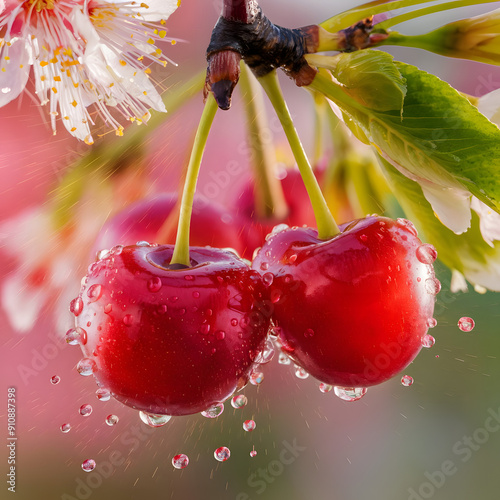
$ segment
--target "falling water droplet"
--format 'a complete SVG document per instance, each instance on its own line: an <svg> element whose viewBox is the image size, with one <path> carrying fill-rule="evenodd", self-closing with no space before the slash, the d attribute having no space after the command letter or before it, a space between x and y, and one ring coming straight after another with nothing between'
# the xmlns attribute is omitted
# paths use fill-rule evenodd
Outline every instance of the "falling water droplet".
<svg viewBox="0 0 500 500"><path fill-rule="evenodd" d="M262 372L258 371L253 371L250 376L249 380L252 385L259 385L263 382L264 378L264 374Z"/></svg>
<svg viewBox="0 0 500 500"><path fill-rule="evenodd" d="M110 400L111 396L111 394L109 390L104 388L98 388L96 391L96 397L101 401L105 402Z"/></svg>
<svg viewBox="0 0 500 500"><path fill-rule="evenodd" d="M230 452L229 448L223 446L218 448L214 451L214 455L215 459L221 462L227 461L230 457Z"/></svg>
<svg viewBox="0 0 500 500"><path fill-rule="evenodd" d="M89 404L83 404L79 409L80 416L81 415L85 417L89 416L92 413L93 409L91 405Z"/></svg>
<svg viewBox="0 0 500 500"><path fill-rule="evenodd" d="M251 452L250 450L250 457L252 457L252 458L256 456L257 454L257 450L256 452L254 448Z"/></svg>
<svg viewBox="0 0 500 500"><path fill-rule="evenodd" d="M428 334L426 334L423 338L422 342L422 346L425 348L429 348L433 346L435 343L435 339L432 335Z"/></svg>
<svg viewBox="0 0 500 500"><path fill-rule="evenodd" d="M70 302L69 311L76 317L80 315L82 311L83 307L83 302L81 298L82 297L78 297L74 299Z"/></svg>
<svg viewBox="0 0 500 500"><path fill-rule="evenodd" d="M430 244L422 244L417 248L416 253L417 258L421 263L428 264L433 264L437 257L437 252L434 246Z"/></svg>
<svg viewBox="0 0 500 500"><path fill-rule="evenodd" d="M247 405L248 401L247 397L244 395L236 395L238 396L234 396L231 400L231 404L233 408L238 409L242 408Z"/></svg>
<svg viewBox="0 0 500 500"><path fill-rule="evenodd" d="M103 292L103 288L101 285L97 284L92 284L87 291L87 296L89 297L89 301L90 303L95 302L101 297Z"/></svg>
<svg viewBox="0 0 500 500"><path fill-rule="evenodd" d="M53 376L52 376L50 380L51 384L56 385L61 381L59 380L61 380L59 376L55 375Z"/></svg>
<svg viewBox="0 0 500 500"><path fill-rule="evenodd" d="M290 358L284 353L282 352L280 352L278 360L279 364L285 365L289 365L291 362Z"/></svg>
<svg viewBox="0 0 500 500"><path fill-rule="evenodd" d="M339 387L335 386L334 391L335 395L341 399L349 402L356 401L362 398L366 394L367 390L366 388L351 388Z"/></svg>
<svg viewBox="0 0 500 500"><path fill-rule="evenodd" d="M142 422L151 427L160 427L166 424L172 417L168 415L162 415L154 414L142 411L140 410L139 415Z"/></svg>
<svg viewBox="0 0 500 500"><path fill-rule="evenodd" d="M439 280L436 278L427 278L425 281L425 289L427 293L434 295L438 294L441 288L441 284Z"/></svg>
<svg viewBox="0 0 500 500"><path fill-rule="evenodd" d="M162 287L162 281L160 277L156 276L148 280L147 285L148 290L153 293L155 293L159 291Z"/></svg>
<svg viewBox="0 0 500 500"><path fill-rule="evenodd" d="M119 422L119 418L117 415L111 414L107 416L105 420L107 425L109 426L113 426L117 424Z"/></svg>
<svg viewBox="0 0 500 500"><path fill-rule="evenodd" d="M414 380L411 376L407 375L404 375L401 379L401 381L402 385L407 387L412 385L414 381Z"/></svg>
<svg viewBox="0 0 500 500"><path fill-rule="evenodd" d="M473 319L469 317L461 317L458 322L458 326L461 331L465 332L469 332L473 330L475 326L475 323Z"/></svg>
<svg viewBox="0 0 500 500"><path fill-rule="evenodd" d="M272 341L268 339L265 343L264 347L263 347L262 351L259 352L253 361L259 364L264 364L268 363L274 358L275 352L274 345Z"/></svg>
<svg viewBox="0 0 500 500"><path fill-rule="evenodd" d="M333 388L333 386L328 384L322 383L320 383L319 388L319 390L323 393L330 393Z"/></svg>
<svg viewBox="0 0 500 500"><path fill-rule="evenodd" d="M82 358L78 363L76 368L79 374L83 376L89 376L93 374L97 369L97 368L96 364L94 360L90 358Z"/></svg>
<svg viewBox="0 0 500 500"><path fill-rule="evenodd" d="M183 469L187 467L189 463L189 459L187 455L183 454L177 454L179 455L175 455L172 459L172 464L175 469Z"/></svg>
<svg viewBox="0 0 500 500"><path fill-rule="evenodd" d="M295 376L300 379L306 379L309 377L309 373L301 367L296 365L295 368Z"/></svg>
<svg viewBox="0 0 500 500"><path fill-rule="evenodd" d="M217 403L206 410L201 412L201 415L207 418L215 418L219 416L223 413L224 409L224 404L222 403Z"/></svg>
<svg viewBox="0 0 500 500"><path fill-rule="evenodd" d="M253 431L256 427L256 424L254 420L247 420L243 422L243 429L248 432L249 432Z"/></svg>
<svg viewBox="0 0 500 500"><path fill-rule="evenodd" d="M95 469L96 465L96 462L92 459L86 459L82 464L82 469L86 472L90 472Z"/></svg>
<svg viewBox="0 0 500 500"><path fill-rule="evenodd" d="M72 426L68 423L65 423L60 426L60 429L62 433L66 433L70 431L71 427Z"/></svg>

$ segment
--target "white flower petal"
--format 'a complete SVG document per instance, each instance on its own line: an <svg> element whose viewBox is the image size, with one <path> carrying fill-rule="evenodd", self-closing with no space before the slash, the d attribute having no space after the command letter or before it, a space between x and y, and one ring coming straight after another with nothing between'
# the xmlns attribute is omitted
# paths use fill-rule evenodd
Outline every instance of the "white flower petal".
<svg viewBox="0 0 500 500"><path fill-rule="evenodd" d="M500 89L497 89L487 94L486 94L479 98L477 106L478 110L491 121L497 125L500 125Z"/></svg>
<svg viewBox="0 0 500 500"><path fill-rule="evenodd" d="M500 241L500 215L478 199L473 196L471 202L471 207L478 215L480 219L480 228L481 234L486 243L492 247L494 246L492 241Z"/></svg>
<svg viewBox="0 0 500 500"><path fill-rule="evenodd" d="M147 0L136 5L131 5L131 2L127 0L116 0L113 2L104 1L103 3L113 3L117 5L122 4L129 7L139 15L141 19L152 22L156 21L165 20L177 9L181 2L177 0Z"/></svg>
<svg viewBox="0 0 500 500"><path fill-rule="evenodd" d="M28 79L30 67L30 54L25 39L12 39L10 46L4 45L0 50L0 107L5 105L18 97L25 87Z"/></svg>
<svg viewBox="0 0 500 500"><path fill-rule="evenodd" d="M497 255L497 258L488 258L487 262L482 264L475 260L467 261L467 269L464 273L468 281L474 284L492 291L500 292L500 255Z"/></svg>
<svg viewBox="0 0 500 500"><path fill-rule="evenodd" d="M468 292L468 287L467 282L463 274L456 270L452 270L452 273L450 287L450 291L453 293L464 292Z"/></svg>

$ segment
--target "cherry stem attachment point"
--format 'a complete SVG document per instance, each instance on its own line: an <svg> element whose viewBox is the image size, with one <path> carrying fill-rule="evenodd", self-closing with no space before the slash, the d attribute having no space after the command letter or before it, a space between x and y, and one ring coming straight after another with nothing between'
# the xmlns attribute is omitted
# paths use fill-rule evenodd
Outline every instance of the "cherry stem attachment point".
<svg viewBox="0 0 500 500"><path fill-rule="evenodd" d="M258 79L268 96L276 112L289 143L311 202L315 216L318 232L318 238L325 240L330 239L339 233L340 231L327 205L296 130L291 116L280 88L276 71L273 71Z"/></svg>
<svg viewBox="0 0 500 500"><path fill-rule="evenodd" d="M181 201L175 246L170 264L180 264L191 267L189 252L189 240L190 226L194 196L201 163L207 140L218 106L211 92L207 97L194 142L187 170Z"/></svg>

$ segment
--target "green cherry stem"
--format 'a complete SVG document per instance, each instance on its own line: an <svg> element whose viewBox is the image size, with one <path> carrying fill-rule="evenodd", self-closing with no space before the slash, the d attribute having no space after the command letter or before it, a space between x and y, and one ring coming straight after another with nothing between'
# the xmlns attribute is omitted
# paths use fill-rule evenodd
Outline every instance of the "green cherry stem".
<svg viewBox="0 0 500 500"><path fill-rule="evenodd" d="M212 93L209 93L205 105L197 130L187 170L181 201L176 241L170 265L177 264L191 267L189 252L189 239L190 225L194 196L201 163L209 132L211 128L218 107Z"/></svg>
<svg viewBox="0 0 500 500"><path fill-rule="evenodd" d="M263 219L274 217L281 220L286 217L288 210L280 181L274 174L274 170L276 162L275 153L271 141L265 138L266 129L269 129L261 88L253 75L244 63L242 63L239 83L245 107L247 117L248 137L252 154L252 165L254 169L254 191L256 216Z"/></svg>
<svg viewBox="0 0 500 500"><path fill-rule="evenodd" d="M296 130L291 116L280 88L276 72L275 70L258 79L269 98L277 114L289 143L311 202L315 216L318 232L318 238L325 240L330 239L337 235L340 231L327 205Z"/></svg>

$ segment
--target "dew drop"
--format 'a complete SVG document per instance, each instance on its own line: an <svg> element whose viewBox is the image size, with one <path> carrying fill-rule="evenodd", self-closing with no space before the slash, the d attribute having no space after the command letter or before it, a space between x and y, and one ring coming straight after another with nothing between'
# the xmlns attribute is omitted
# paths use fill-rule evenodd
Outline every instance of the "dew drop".
<svg viewBox="0 0 500 500"><path fill-rule="evenodd" d="M87 296L89 297L89 301L90 303L95 302L101 297L103 292L103 288L101 285L97 284L92 284L87 291Z"/></svg>
<svg viewBox="0 0 500 500"><path fill-rule="evenodd" d="M369 239L368 238L366 234L362 234L359 236L359 240L363 242L365 242Z"/></svg>
<svg viewBox="0 0 500 500"><path fill-rule="evenodd" d="M234 396L231 400L231 404L233 408L238 409L245 407L247 405L248 401L247 397L244 395L236 395L238 396Z"/></svg>
<svg viewBox="0 0 500 500"><path fill-rule="evenodd" d="M200 330L201 334L205 335L209 333L210 329L210 324L206 323L205 323L201 325Z"/></svg>
<svg viewBox="0 0 500 500"><path fill-rule="evenodd" d="M121 254L123 250L123 245L116 245L110 249L110 255L114 255L117 256Z"/></svg>
<svg viewBox="0 0 500 500"><path fill-rule="evenodd" d="M98 388L96 391L96 396L100 402L101 401L106 402L110 400L111 396L111 394L109 390L104 388Z"/></svg>
<svg viewBox="0 0 500 500"><path fill-rule="evenodd" d="M406 219L402 218L397 218L397 222L415 236L418 236L418 232L412 222Z"/></svg>
<svg viewBox="0 0 500 500"><path fill-rule="evenodd" d="M309 338L314 336L314 330L310 328L309 328L304 331L304 336L305 338Z"/></svg>
<svg viewBox="0 0 500 500"><path fill-rule="evenodd" d="M301 367L296 365L295 368L295 376L300 379L306 379L309 377L309 373Z"/></svg>
<svg viewBox="0 0 500 500"><path fill-rule="evenodd" d="M86 459L82 464L82 469L86 472L90 472L95 469L96 465L96 462L92 459Z"/></svg>
<svg viewBox="0 0 500 500"><path fill-rule="evenodd" d="M441 284L439 280L436 278L427 278L425 281L425 288L426 292L432 295L434 295L438 294L441 288Z"/></svg>
<svg viewBox="0 0 500 500"><path fill-rule="evenodd" d="M356 401L362 398L366 394L367 390L366 388L353 388L339 387L335 386L334 391L335 395L341 399L349 402Z"/></svg>
<svg viewBox="0 0 500 500"><path fill-rule="evenodd" d="M285 230L289 229L289 226L285 224L279 224L275 226L274 226L271 232L266 237L266 241L272 236L277 234Z"/></svg>
<svg viewBox="0 0 500 500"><path fill-rule="evenodd" d="M404 375L401 379L401 381L402 385L407 387L412 385L414 381L414 380L411 376L407 375Z"/></svg>
<svg viewBox="0 0 500 500"><path fill-rule="evenodd" d="M71 426L70 423L65 423L60 426L61 433L67 433L71 430Z"/></svg>
<svg viewBox="0 0 500 500"><path fill-rule="evenodd" d="M289 365L291 362L290 358L284 353L282 352L280 352L278 360L279 364L285 365Z"/></svg>
<svg viewBox="0 0 500 500"><path fill-rule="evenodd" d="M221 330L218 330L215 336L217 340L224 340L225 336L225 332Z"/></svg>
<svg viewBox="0 0 500 500"><path fill-rule="evenodd" d="M272 341L268 339L265 343L264 347L263 347L262 351L259 352L253 361L259 364L264 364L268 363L274 358L275 352L274 345Z"/></svg>
<svg viewBox="0 0 500 500"><path fill-rule="evenodd" d="M297 259L297 254L293 254L288 257L288 263L294 263Z"/></svg>
<svg viewBox="0 0 500 500"><path fill-rule="evenodd" d="M458 326L461 331L465 332L469 332L473 330L475 326L475 323L473 319L469 317L461 317L458 322Z"/></svg>
<svg viewBox="0 0 500 500"><path fill-rule="evenodd" d="M320 383L319 388L319 390L323 393L330 393L333 388L333 386L325 383Z"/></svg>
<svg viewBox="0 0 500 500"><path fill-rule="evenodd" d="M195 279L193 275L185 275L184 278L186 281L194 281L194 279Z"/></svg>
<svg viewBox="0 0 500 500"><path fill-rule="evenodd" d="M200 297L200 293L198 291L194 291L192 294L193 298L198 298Z"/></svg>
<svg viewBox="0 0 500 500"><path fill-rule="evenodd" d="M263 284L267 287L268 287L273 283L274 277L272 273L268 272L266 273L264 273L262 277Z"/></svg>
<svg viewBox="0 0 500 500"><path fill-rule="evenodd" d="M141 421L147 425L154 428L160 427L166 424L172 417L168 415L161 415L149 413L148 412L140 411L139 414Z"/></svg>
<svg viewBox="0 0 500 500"><path fill-rule="evenodd" d="M119 417L117 415L111 414L106 417L105 421L108 426L112 426L116 425L119 421Z"/></svg>
<svg viewBox="0 0 500 500"><path fill-rule="evenodd" d="M96 256L98 261L106 258L110 255L110 251L107 249L102 249L98 251Z"/></svg>
<svg viewBox="0 0 500 500"><path fill-rule="evenodd" d="M149 242L145 241L138 241L137 243L136 241L136 246L143 247L147 247L151 246Z"/></svg>
<svg viewBox="0 0 500 500"><path fill-rule="evenodd" d="M80 298L82 297L78 297L74 299L70 302L69 311L76 317L78 317L81 313L83 309L83 300Z"/></svg>
<svg viewBox="0 0 500 500"><path fill-rule="evenodd" d="M132 325L134 320L133 315L129 314L126 314L123 318L123 322L126 326L130 326Z"/></svg>
<svg viewBox="0 0 500 500"><path fill-rule="evenodd" d="M425 348L429 348L433 346L435 343L435 339L432 335L428 334L426 334L423 338L422 342L422 346Z"/></svg>
<svg viewBox="0 0 500 500"><path fill-rule="evenodd" d="M93 359L89 358L82 358L78 363L76 368L79 374L83 376L88 376L92 375L96 370L97 372L97 367L95 362Z"/></svg>
<svg viewBox="0 0 500 500"><path fill-rule="evenodd" d="M166 313L168 308L166 304L160 304L159 306L158 304L157 310L158 314L162 315Z"/></svg>
<svg viewBox="0 0 500 500"><path fill-rule="evenodd" d="M430 328L434 328L437 324L437 320L434 318L429 318L427 321L427 326Z"/></svg>
<svg viewBox="0 0 500 500"><path fill-rule="evenodd" d="M221 462L227 461L230 457L230 452L229 448L223 446L218 448L214 451L214 455L215 459Z"/></svg>
<svg viewBox="0 0 500 500"><path fill-rule="evenodd" d="M267 271L269 267L269 263L265 262L262 262L264 263L261 263L260 268L261 270L266 271Z"/></svg>
<svg viewBox="0 0 500 500"><path fill-rule="evenodd" d="M219 416L223 413L224 409L224 404L222 403L217 403L206 410L201 412L201 416L208 418L215 418Z"/></svg>
<svg viewBox="0 0 500 500"><path fill-rule="evenodd" d="M59 376L55 375L51 377L50 381L52 385L57 385L60 381L61 380Z"/></svg>
<svg viewBox="0 0 500 500"><path fill-rule="evenodd" d="M416 253L417 258L421 263L426 264L433 264L437 257L437 252L434 246L430 244L422 244L417 248Z"/></svg>
<svg viewBox="0 0 500 500"><path fill-rule="evenodd" d="M264 374L262 372L258 371L253 371L250 376L249 380L252 385L259 385L263 382L264 378Z"/></svg>
<svg viewBox="0 0 500 500"><path fill-rule="evenodd" d="M83 404L79 409L80 416L81 415L85 417L89 416L92 413L93 409L91 405L89 404Z"/></svg>
<svg viewBox="0 0 500 500"><path fill-rule="evenodd" d="M187 467L189 463L189 459L187 455L183 454L177 454L179 455L175 455L172 459L172 464L175 469L183 469Z"/></svg>
<svg viewBox="0 0 500 500"><path fill-rule="evenodd" d="M162 287L162 281L160 277L156 276L148 280L147 285L148 290L153 293L155 293L159 291Z"/></svg>
<svg viewBox="0 0 500 500"><path fill-rule="evenodd" d="M112 305L113 304L109 303L104 307L104 313L106 314L110 314L112 311Z"/></svg>
<svg viewBox="0 0 500 500"><path fill-rule="evenodd" d="M254 420L247 420L243 422L243 429L248 432L249 432L253 431L256 427L256 424Z"/></svg>

